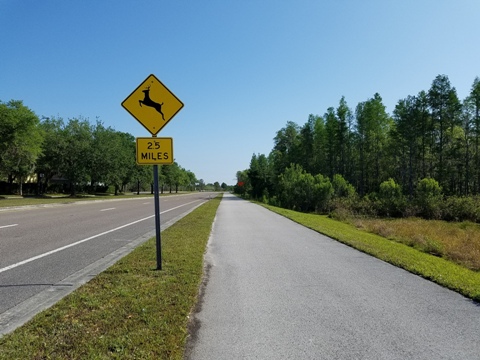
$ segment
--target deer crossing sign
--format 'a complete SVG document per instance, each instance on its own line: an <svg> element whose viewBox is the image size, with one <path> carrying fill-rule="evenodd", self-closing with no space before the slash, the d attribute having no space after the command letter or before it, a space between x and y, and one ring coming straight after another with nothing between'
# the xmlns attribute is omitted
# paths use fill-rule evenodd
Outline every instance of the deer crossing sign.
<svg viewBox="0 0 480 360"><path fill-rule="evenodd" d="M181 110L184 104L163 84L152 73L122 102L122 106L150 132L154 136Z"/></svg>

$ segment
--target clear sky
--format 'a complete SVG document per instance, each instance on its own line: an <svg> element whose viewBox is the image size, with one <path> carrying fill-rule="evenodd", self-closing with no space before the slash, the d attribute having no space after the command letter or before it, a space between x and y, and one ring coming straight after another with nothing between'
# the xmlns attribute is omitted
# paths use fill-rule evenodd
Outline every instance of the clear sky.
<svg viewBox="0 0 480 360"><path fill-rule="evenodd" d="M192 171L205 182L234 184L236 172L248 168L253 153L270 153L275 134L291 120L303 126L310 114L323 115L330 106L337 107L342 95L353 110L359 102L366 101L378 91L391 114L398 100L428 89L437 75L446 74L462 100L468 95L475 77L480 75L480 0L169 0L145 1L91 0L0 0L0 101L21 100L39 116L70 118L79 117L88 118L93 124L97 119L118 131L127 132L136 137L150 136L149 132L121 107L121 102L152 72L186 105L161 131L159 137L173 137L175 160L183 167Z"/></svg>

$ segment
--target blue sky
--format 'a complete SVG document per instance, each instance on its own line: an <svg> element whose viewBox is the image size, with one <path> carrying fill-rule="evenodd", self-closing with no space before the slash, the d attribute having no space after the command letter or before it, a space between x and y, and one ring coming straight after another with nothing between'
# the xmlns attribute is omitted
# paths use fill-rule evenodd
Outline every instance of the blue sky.
<svg viewBox="0 0 480 360"><path fill-rule="evenodd" d="M0 101L18 99L40 116L58 116L67 119L81 116L93 122L98 118L107 126L140 137L150 136L147 130L120 106L121 102L152 72L184 103L184 108L158 133L159 137L173 137L175 159L183 167L193 172L207 183L216 181L234 184L236 172L248 168L253 153L270 153L275 134L291 120L303 126L310 114L323 115L330 106L336 107L342 95L352 109L378 92L391 114L398 100L428 89L437 75L446 74L462 100L468 95L475 77L480 75L479 16L480 0L315 0L216 0L200 1L188 0L132 1L0 0Z"/></svg>

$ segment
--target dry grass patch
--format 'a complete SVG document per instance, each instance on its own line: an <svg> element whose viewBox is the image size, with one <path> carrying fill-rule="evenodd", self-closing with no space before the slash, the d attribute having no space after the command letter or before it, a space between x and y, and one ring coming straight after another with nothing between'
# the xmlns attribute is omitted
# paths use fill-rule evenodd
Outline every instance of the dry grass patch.
<svg viewBox="0 0 480 360"><path fill-rule="evenodd" d="M421 251L434 255L439 256L476 271L480 271L480 225L467 222L457 223L413 218L405 219L364 219L351 219L350 222L358 228L413 247Z"/></svg>

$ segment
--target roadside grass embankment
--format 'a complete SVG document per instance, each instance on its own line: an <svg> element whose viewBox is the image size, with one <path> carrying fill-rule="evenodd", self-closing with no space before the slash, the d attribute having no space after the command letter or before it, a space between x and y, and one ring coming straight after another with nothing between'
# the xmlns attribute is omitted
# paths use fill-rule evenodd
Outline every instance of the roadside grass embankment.
<svg viewBox="0 0 480 360"><path fill-rule="evenodd" d="M480 302L480 272L477 267L480 263L480 230L476 224L460 223L433 222L415 219L408 220L404 219L393 225L397 220L362 219L352 223L347 223L332 219L324 215L307 214L263 204L267 208L296 222L354 248L437 283L438 284L455 291L475 301ZM472 231L476 234L474 238Z"/></svg>
<svg viewBox="0 0 480 360"><path fill-rule="evenodd" d="M203 276L203 256L222 194L198 208L170 227L162 232L162 271L156 271L155 239L150 239L95 278L11 333L0 338L0 360L22 359L182 359L188 332L188 317L197 300L198 290Z"/></svg>

